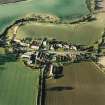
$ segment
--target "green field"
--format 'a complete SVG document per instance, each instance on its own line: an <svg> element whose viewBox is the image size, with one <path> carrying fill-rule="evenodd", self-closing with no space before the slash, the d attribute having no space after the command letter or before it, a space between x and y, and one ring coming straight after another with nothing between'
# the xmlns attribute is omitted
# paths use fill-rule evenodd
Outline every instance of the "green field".
<svg viewBox="0 0 105 105"><path fill-rule="evenodd" d="M36 105L38 93L39 83L39 71L34 71L29 68L25 67L25 66L22 62L18 61L17 61L12 57L14 56L8 56L4 54L2 53L4 53L3 49L0 48L0 105Z"/></svg>
<svg viewBox="0 0 105 105"><path fill-rule="evenodd" d="M61 17L64 18L70 17L71 18L75 18L88 14L89 12L85 3L85 0L77 0L79 1L75 0L42 0L44 1L40 0L26 0L28 1L24 1L12 4L13 3L2 5L0 5L0 32L2 31L15 20L20 17L25 15L31 12L40 13L48 13L56 15Z"/></svg>
<svg viewBox="0 0 105 105"><path fill-rule="evenodd" d="M90 45L92 44L100 38L102 34L104 28L102 26L98 26L94 25L98 22L94 22L92 23L86 23L71 25L65 26L67 25L59 25L43 24L28 24L19 28L17 35L17 38L31 37L34 38L32 37L37 38L44 37L57 38L58 40L62 40L69 41L73 43L80 44Z"/></svg>

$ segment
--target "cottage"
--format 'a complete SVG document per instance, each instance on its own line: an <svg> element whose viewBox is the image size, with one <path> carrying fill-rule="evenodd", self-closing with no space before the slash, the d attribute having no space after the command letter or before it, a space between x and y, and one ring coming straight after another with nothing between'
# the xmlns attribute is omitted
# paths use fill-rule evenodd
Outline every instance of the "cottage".
<svg viewBox="0 0 105 105"><path fill-rule="evenodd" d="M45 37L42 43L42 46L45 47L47 46L47 39Z"/></svg>
<svg viewBox="0 0 105 105"><path fill-rule="evenodd" d="M14 39L13 41L18 43L22 43L21 42L19 39Z"/></svg>
<svg viewBox="0 0 105 105"><path fill-rule="evenodd" d="M77 50L76 46L71 46L70 49L73 50L77 51Z"/></svg>
<svg viewBox="0 0 105 105"><path fill-rule="evenodd" d="M49 69L49 77L53 77L53 71L54 67L53 64L50 64Z"/></svg>
<svg viewBox="0 0 105 105"><path fill-rule="evenodd" d="M32 45L31 48L31 49L38 50L39 48L39 46Z"/></svg>
<svg viewBox="0 0 105 105"><path fill-rule="evenodd" d="M25 54L21 55L21 58L26 58L30 59L30 56L34 53L32 52L26 52L28 53L23 53Z"/></svg>
<svg viewBox="0 0 105 105"><path fill-rule="evenodd" d="M56 45L60 48L63 48L62 44L59 43L59 44Z"/></svg>
<svg viewBox="0 0 105 105"><path fill-rule="evenodd" d="M29 44L21 42L20 41L20 45L24 47L29 47Z"/></svg>
<svg viewBox="0 0 105 105"><path fill-rule="evenodd" d="M52 50L54 50L54 48L52 44L49 49Z"/></svg>
<svg viewBox="0 0 105 105"><path fill-rule="evenodd" d="M65 50L69 50L69 48L70 48L68 44L65 44L64 47Z"/></svg>

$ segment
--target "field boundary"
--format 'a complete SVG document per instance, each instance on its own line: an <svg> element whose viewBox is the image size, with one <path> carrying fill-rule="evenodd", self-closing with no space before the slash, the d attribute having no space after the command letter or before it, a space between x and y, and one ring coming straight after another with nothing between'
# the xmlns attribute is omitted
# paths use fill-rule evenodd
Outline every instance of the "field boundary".
<svg viewBox="0 0 105 105"><path fill-rule="evenodd" d="M39 83L39 88L37 101L37 105L44 105L45 101L44 103L45 99L45 70L44 69L40 69Z"/></svg>

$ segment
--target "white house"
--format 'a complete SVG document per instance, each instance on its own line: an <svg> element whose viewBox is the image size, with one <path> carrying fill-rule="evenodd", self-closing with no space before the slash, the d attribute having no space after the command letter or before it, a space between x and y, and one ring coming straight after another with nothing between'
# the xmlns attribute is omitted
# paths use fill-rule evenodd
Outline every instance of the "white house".
<svg viewBox="0 0 105 105"><path fill-rule="evenodd" d="M46 41L43 41L43 46L46 47L47 43Z"/></svg>
<svg viewBox="0 0 105 105"><path fill-rule="evenodd" d="M49 77L52 77L53 75L53 68L54 68L53 64L51 64L49 70L50 68Z"/></svg>
<svg viewBox="0 0 105 105"><path fill-rule="evenodd" d="M31 48L31 49L38 50L39 48L39 46L32 45Z"/></svg>
<svg viewBox="0 0 105 105"><path fill-rule="evenodd" d="M52 44L50 47L50 50L54 50L54 48Z"/></svg>
<svg viewBox="0 0 105 105"><path fill-rule="evenodd" d="M77 50L76 46L71 46L70 49L73 50L77 51Z"/></svg>
<svg viewBox="0 0 105 105"><path fill-rule="evenodd" d="M32 52L26 52L28 53L23 53L25 54L21 55L21 58L26 58L30 59L30 56L34 53Z"/></svg>

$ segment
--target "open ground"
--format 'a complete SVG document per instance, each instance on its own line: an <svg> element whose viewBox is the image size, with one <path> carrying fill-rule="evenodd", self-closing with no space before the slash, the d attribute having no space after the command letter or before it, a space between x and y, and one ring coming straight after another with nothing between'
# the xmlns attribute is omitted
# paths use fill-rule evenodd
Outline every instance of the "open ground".
<svg viewBox="0 0 105 105"><path fill-rule="evenodd" d="M77 24L69 25L62 24L62 25L57 24L57 25L52 24L40 23L31 23L24 25L17 30L17 38L22 38L27 37L38 38L42 37L57 38L59 40L63 40L72 42L73 43L78 44L91 45L93 44L101 38L103 34L105 25L104 22L105 24L105 13L99 13L101 14L96 14L97 16L97 20L95 21L89 22L85 22ZM11 37L13 36L13 31L11 28L8 33L8 36Z"/></svg>
<svg viewBox="0 0 105 105"><path fill-rule="evenodd" d="M52 79L46 80L46 96L45 105L65 105L63 104L70 105L104 105L105 103L105 77L103 73L101 72L99 72L98 68L90 62L82 62L80 63L68 65L64 67L64 77L63 77L59 79L54 80Z"/></svg>
<svg viewBox="0 0 105 105"><path fill-rule="evenodd" d="M24 65L21 61L16 61L13 56L14 55L9 56L11 55L5 55L4 53L4 49L0 48L0 105L36 105L37 103L38 92L39 86L39 71L36 71L26 67Z"/></svg>

